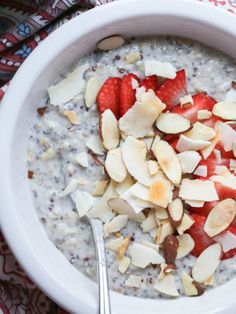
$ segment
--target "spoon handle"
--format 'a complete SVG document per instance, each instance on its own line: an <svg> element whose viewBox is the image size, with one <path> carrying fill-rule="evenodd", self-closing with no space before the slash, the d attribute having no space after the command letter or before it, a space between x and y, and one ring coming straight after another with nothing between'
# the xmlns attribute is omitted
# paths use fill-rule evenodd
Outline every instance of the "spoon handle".
<svg viewBox="0 0 236 314"><path fill-rule="evenodd" d="M103 230L103 225L101 220L99 219L93 219L89 219L92 228L95 244L96 249L97 263L99 290L99 314L109 314L111 313L110 304L109 292L108 283L107 266L106 259L106 255L104 243Z"/></svg>

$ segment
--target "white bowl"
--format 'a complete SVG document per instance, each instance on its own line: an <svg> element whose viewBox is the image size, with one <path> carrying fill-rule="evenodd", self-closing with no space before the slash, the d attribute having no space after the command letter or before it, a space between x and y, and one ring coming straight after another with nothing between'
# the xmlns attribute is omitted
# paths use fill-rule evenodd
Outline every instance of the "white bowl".
<svg viewBox="0 0 236 314"><path fill-rule="evenodd" d="M96 285L74 268L54 246L48 239L36 216L28 184L26 162L26 151L29 129L36 112L35 108L44 104L46 97L46 89L56 78L63 69L92 49L99 40L112 34L122 34L126 37L131 36L162 34L179 35L199 40L232 56L236 56L236 19L233 15L195 1L177 0L143 0L137 1L120 1L91 10L68 22L50 35L29 57L21 67L13 79L2 103L0 115L0 211L1 227L5 237L17 259L34 282L50 297L70 312L88 314L97 312L98 302ZM148 300L126 296L112 292L111 297L112 313L116 314L171 313L205 313L236 313L236 302L234 294L236 287L236 278L229 282L206 293L199 298L181 298L174 300Z"/></svg>

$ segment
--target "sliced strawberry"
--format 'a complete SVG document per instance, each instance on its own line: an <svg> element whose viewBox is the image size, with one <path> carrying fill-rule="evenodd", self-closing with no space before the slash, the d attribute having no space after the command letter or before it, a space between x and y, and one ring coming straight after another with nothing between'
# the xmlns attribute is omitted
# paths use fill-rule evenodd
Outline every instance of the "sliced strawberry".
<svg viewBox="0 0 236 314"><path fill-rule="evenodd" d="M120 93L120 89L121 79L117 77L109 77L105 82L101 88L97 96L97 104L98 110L100 114L103 113L106 109L110 109L118 119L119 117L119 106L120 100L119 102Z"/></svg>
<svg viewBox="0 0 236 314"><path fill-rule="evenodd" d="M141 86L145 87L146 90L152 89L155 93L156 92L159 86L158 77L155 75L150 75L152 76L147 76L143 81L141 85Z"/></svg>
<svg viewBox="0 0 236 314"><path fill-rule="evenodd" d="M121 82L120 91L120 113L121 117L123 115L132 107L136 100L136 91L133 87L132 81L135 80L137 81L139 86L140 86L141 82L139 78L134 74L130 73L130 74L124 76Z"/></svg>
<svg viewBox="0 0 236 314"><path fill-rule="evenodd" d="M227 259L231 258L236 255L236 248L234 248L228 251L223 253L223 255L222 259ZM236 237L236 228L231 226L227 228L225 232L228 231L235 235Z"/></svg>
<svg viewBox="0 0 236 314"><path fill-rule="evenodd" d="M177 113L187 118L193 123L197 121L197 114L198 110L207 110L212 111L212 109L216 102L213 98L204 93L200 93L192 96L193 100L193 105L188 107L183 107L177 106L171 111ZM213 116L213 117L209 119L203 122L209 125L213 124L213 126L218 119L218 118Z"/></svg>
<svg viewBox="0 0 236 314"><path fill-rule="evenodd" d="M206 218L197 214L192 214L191 216L194 218L195 222L189 230L187 230L187 233L189 233L195 242L195 244L194 248L191 252L192 255L196 256L196 257L200 255L202 251L206 249L207 247L215 242L212 238L208 236L204 230L204 226L205 224Z"/></svg>
<svg viewBox="0 0 236 314"><path fill-rule="evenodd" d="M162 102L166 104L166 109L169 110L176 106L179 102L181 97L185 96L187 93L187 88L185 70L181 70L176 73L176 77L173 79L166 79L160 87L156 93L156 94L162 101Z"/></svg>

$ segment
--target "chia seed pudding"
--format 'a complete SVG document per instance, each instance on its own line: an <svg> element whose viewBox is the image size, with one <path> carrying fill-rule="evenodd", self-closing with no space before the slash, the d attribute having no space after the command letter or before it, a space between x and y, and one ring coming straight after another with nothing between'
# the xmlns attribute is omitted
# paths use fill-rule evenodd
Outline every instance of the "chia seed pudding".
<svg viewBox="0 0 236 314"><path fill-rule="evenodd" d="M48 101L43 108L39 108L30 131L28 149L28 175L36 212L47 233L48 237L70 262L76 268L90 278L96 282L96 273L95 250L91 229L86 217L79 218L75 198L76 189L90 194L94 201L101 197L110 180L103 166L105 157L105 151L97 141L94 150L92 146L99 137L99 114L95 102L86 106L84 98L84 87L82 92L63 104L53 105ZM195 94L204 91L218 102L223 101L232 89L231 84L236 78L236 62L219 52L209 48L198 42L186 39L167 36L159 36L155 38L132 39L119 48L106 51L94 51L84 57L64 73L56 83L78 66L86 65L84 73L84 85L93 77L99 78L99 89L109 77L116 77L121 78L130 73L135 74L140 80L144 79L145 60L156 60L169 63L178 70L184 69L187 77L188 94ZM162 291L154 288L155 283L160 272L160 264L152 264L143 268L135 266L131 261L124 273L119 270L116 253L111 250L107 249L107 257L110 289L123 294L146 298L170 297ZM105 240L109 248L109 242L114 239L129 237L129 245L146 241L155 245L158 225L150 227L145 233L140 223L129 219L122 229L111 233ZM236 273L236 256L221 261L214 275L214 280L204 283L205 289L210 289L226 282L234 277ZM180 279L180 274L184 271L189 274L196 258L189 254L175 261L177 271L173 272L179 294L184 294L183 286ZM135 275L138 282L136 288L134 284L125 284L130 275ZM87 194L83 194L87 202L91 201ZM130 258L129 249L125 255ZM103 181L98 188L97 182ZM164 212L164 220L168 218ZM144 210L146 216L149 212ZM73 112L73 117L68 113ZM97 191L94 190L97 184Z"/></svg>

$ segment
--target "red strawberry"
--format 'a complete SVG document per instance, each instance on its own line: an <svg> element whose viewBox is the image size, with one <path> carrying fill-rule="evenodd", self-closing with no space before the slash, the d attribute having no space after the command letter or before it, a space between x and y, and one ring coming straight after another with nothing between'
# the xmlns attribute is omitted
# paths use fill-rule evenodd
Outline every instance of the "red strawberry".
<svg viewBox="0 0 236 314"><path fill-rule="evenodd" d="M193 101L193 105L188 107L183 107L177 106L171 111L177 113L187 118L193 123L197 121L197 114L198 110L207 110L212 111L212 109L216 102L213 98L207 95L207 94L200 93L193 96L192 95ZM218 119L218 118L213 116L213 117L207 120L204 120L204 123L212 125L213 123L213 126Z"/></svg>
<svg viewBox="0 0 236 314"><path fill-rule="evenodd" d="M195 222L189 230L187 230L187 233L189 233L195 242L195 244L194 248L191 252L192 255L196 256L196 257L200 255L202 251L215 242L212 238L208 236L204 230L204 226L205 224L206 218L197 214L192 214L193 219L194 217Z"/></svg>
<svg viewBox="0 0 236 314"><path fill-rule="evenodd" d="M97 96L97 103L98 109L100 114L104 112L106 109L110 109L113 112L117 119L119 118L119 106L120 100L119 102L120 89L121 79L117 77L109 77L105 82L101 88Z"/></svg>
<svg viewBox="0 0 236 314"><path fill-rule="evenodd" d="M150 75L152 76L147 76L143 81L141 85L141 86L145 87L146 90L152 89L155 93L157 90L159 85L158 81L158 77L155 75Z"/></svg>
<svg viewBox="0 0 236 314"><path fill-rule="evenodd" d="M236 248L234 248L230 250L224 253L223 252L223 256L222 259L226 259L231 258L235 255L236 255ZM228 231L235 235L236 237L236 228L231 226L227 228L226 231Z"/></svg>
<svg viewBox="0 0 236 314"><path fill-rule="evenodd" d="M141 83L139 78L134 74L130 73L130 74L124 76L121 82L120 89L120 113L121 117L123 115L132 107L136 100L136 95L135 97L136 91L132 86L132 81L133 79L137 81L139 86L140 86Z"/></svg>
<svg viewBox="0 0 236 314"><path fill-rule="evenodd" d="M156 95L167 105L166 109L170 110L171 109L176 106L179 102L181 97L185 96L187 93L186 79L185 70L181 70L176 73L176 77L173 79L166 79L160 87L156 93Z"/></svg>

